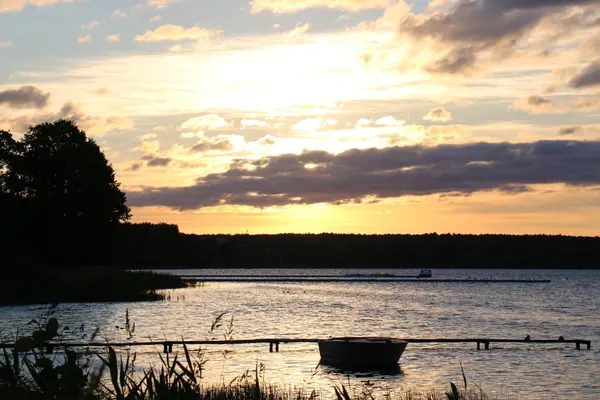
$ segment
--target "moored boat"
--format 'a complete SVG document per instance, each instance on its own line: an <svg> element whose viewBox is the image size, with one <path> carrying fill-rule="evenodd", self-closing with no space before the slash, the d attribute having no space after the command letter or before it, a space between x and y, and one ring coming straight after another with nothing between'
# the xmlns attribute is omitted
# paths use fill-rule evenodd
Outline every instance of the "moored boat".
<svg viewBox="0 0 600 400"><path fill-rule="evenodd" d="M432 278L432 271L428 269L422 269L417 277L418 278Z"/></svg>
<svg viewBox="0 0 600 400"><path fill-rule="evenodd" d="M351 368L371 368L388 367L397 365L400 358L408 343L399 339L385 338L330 338L332 339L321 340L318 342L321 359L321 364Z"/></svg>

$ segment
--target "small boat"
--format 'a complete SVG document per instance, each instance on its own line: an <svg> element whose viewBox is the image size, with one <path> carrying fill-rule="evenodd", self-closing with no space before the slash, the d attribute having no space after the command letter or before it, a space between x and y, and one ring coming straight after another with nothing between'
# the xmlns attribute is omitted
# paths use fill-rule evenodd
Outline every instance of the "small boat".
<svg viewBox="0 0 600 400"><path fill-rule="evenodd" d="M417 277L418 278L431 278L432 276L432 271L428 269L422 269Z"/></svg>
<svg viewBox="0 0 600 400"><path fill-rule="evenodd" d="M397 339L387 338L333 338L329 339L321 340L318 343L322 364L348 368L376 368L397 366L400 358L408 343L408 342Z"/></svg>

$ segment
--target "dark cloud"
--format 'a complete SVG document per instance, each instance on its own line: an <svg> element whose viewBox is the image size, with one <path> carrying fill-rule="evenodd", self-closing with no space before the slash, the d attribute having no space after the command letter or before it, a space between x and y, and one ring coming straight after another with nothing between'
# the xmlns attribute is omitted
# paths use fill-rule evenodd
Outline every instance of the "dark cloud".
<svg viewBox="0 0 600 400"><path fill-rule="evenodd" d="M491 49L494 57L501 59L517 49L521 40L545 18L574 6L582 6L599 4L597 0L461 0L447 12L431 14L427 16L410 14L399 24L399 35L407 35L417 38L427 37L435 39L440 43L439 49L440 57L424 68L429 72L452 74L467 74L477 69L477 64L482 53ZM565 14L563 23L569 25L585 25L589 23L584 20L571 20Z"/></svg>
<svg viewBox="0 0 600 400"><path fill-rule="evenodd" d="M556 101L536 95L533 95L525 98L518 99L513 103L512 108L531 112L537 114L555 114L578 113L584 113L596 111L600 109L600 98L594 97L581 97L573 98L567 97L567 101Z"/></svg>
<svg viewBox="0 0 600 400"><path fill-rule="evenodd" d="M597 127L593 126L571 126L569 127L564 127L559 130L559 135L575 135L596 134L600 131Z"/></svg>
<svg viewBox="0 0 600 400"><path fill-rule="evenodd" d="M202 138L197 144L192 147L190 151L194 153L219 152L225 152L234 150L235 146L230 139L226 136L220 136L212 138Z"/></svg>
<svg viewBox="0 0 600 400"><path fill-rule="evenodd" d="M26 132L30 126L46 122L52 122L59 119L64 119L71 120L78 124L80 128L91 134L103 134L110 131L132 129L135 123L130 119L123 117L110 117L106 118L91 116L85 113L82 109L72 102L66 102L58 112L54 112L35 115L20 116L12 118L0 118L0 129L11 129L21 133Z"/></svg>
<svg viewBox="0 0 600 400"><path fill-rule="evenodd" d="M143 164L138 162L133 164L126 170L131 171L135 171L139 170L142 166Z"/></svg>
<svg viewBox="0 0 600 400"><path fill-rule="evenodd" d="M147 161L147 166L150 167L162 167L166 166L170 164L172 160L171 158L163 157L158 157L150 155L146 155L146 156L141 157L141 159Z"/></svg>
<svg viewBox="0 0 600 400"><path fill-rule="evenodd" d="M559 131L559 135L570 135L575 134L581 131L583 127L579 126L572 126L570 127L565 127L560 129Z"/></svg>
<svg viewBox="0 0 600 400"><path fill-rule="evenodd" d="M537 95L532 95L527 98L527 103L532 106L539 106L549 104L553 104L553 101L542 97Z"/></svg>
<svg viewBox="0 0 600 400"><path fill-rule="evenodd" d="M452 193L468 194L480 191L495 190L512 193L525 191L528 185L558 183L573 185L600 185L600 141L542 141L521 144L501 143L479 143L456 145L395 147L382 149L351 150L335 155L321 151L317 151L268 157L256 160L238 160L233 163L227 172L204 176L194 186L173 188L165 187L130 193L127 198L132 206L164 206L184 210L227 204L260 207L322 203L338 204L360 202L365 198L376 199L399 197L409 195L424 195ZM318 168L306 169L305 164L316 164Z"/></svg>
<svg viewBox="0 0 600 400"><path fill-rule="evenodd" d="M45 107L48 103L50 94L42 91L34 86L23 86L18 89L11 89L3 91L0 91L0 105L8 105L9 107L18 109L23 108L33 108L40 109Z"/></svg>
<svg viewBox="0 0 600 400"><path fill-rule="evenodd" d="M600 60L596 60L584 69L578 74L569 82L569 86L576 88L585 88L592 87L600 85Z"/></svg>

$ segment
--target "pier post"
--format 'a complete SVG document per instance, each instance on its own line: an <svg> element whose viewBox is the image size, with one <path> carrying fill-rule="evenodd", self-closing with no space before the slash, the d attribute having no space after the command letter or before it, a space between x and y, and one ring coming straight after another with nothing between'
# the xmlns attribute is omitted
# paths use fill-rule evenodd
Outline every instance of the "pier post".
<svg viewBox="0 0 600 400"><path fill-rule="evenodd" d="M269 345L269 352L272 353L273 351L273 342L270 342Z"/></svg>
<svg viewBox="0 0 600 400"><path fill-rule="evenodd" d="M491 342L487 341L485 343L485 350L489 350L490 348L490 343Z"/></svg>
<svg viewBox="0 0 600 400"><path fill-rule="evenodd" d="M169 342L163 342L163 353L172 353L173 349L173 344Z"/></svg>
<svg viewBox="0 0 600 400"><path fill-rule="evenodd" d="M276 342L275 345L276 346L275 348L276 350L274 351L279 352L279 342Z"/></svg>
<svg viewBox="0 0 600 400"><path fill-rule="evenodd" d="M477 350L481 350L480 345L481 344L478 340L477 342Z"/></svg>
<svg viewBox="0 0 600 400"><path fill-rule="evenodd" d="M576 349L579 350L580 350L580 342L577 342L576 345Z"/></svg>
<svg viewBox="0 0 600 400"><path fill-rule="evenodd" d="M588 341L587 344L587 350L591 350L591 341Z"/></svg>

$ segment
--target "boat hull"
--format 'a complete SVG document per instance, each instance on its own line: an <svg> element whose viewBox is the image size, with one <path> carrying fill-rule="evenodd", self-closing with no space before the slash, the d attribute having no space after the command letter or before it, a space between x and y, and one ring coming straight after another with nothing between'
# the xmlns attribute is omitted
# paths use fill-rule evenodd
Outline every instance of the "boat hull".
<svg viewBox="0 0 600 400"><path fill-rule="evenodd" d="M331 338L333 339L322 340L318 342L321 359L321 363L323 364L347 368L383 368L397 366L400 358L408 343L402 340L382 338L362 338L358 339L348 338Z"/></svg>

